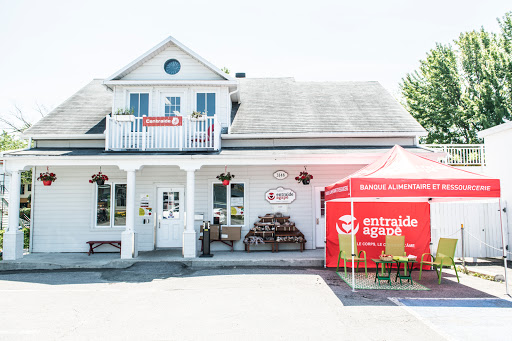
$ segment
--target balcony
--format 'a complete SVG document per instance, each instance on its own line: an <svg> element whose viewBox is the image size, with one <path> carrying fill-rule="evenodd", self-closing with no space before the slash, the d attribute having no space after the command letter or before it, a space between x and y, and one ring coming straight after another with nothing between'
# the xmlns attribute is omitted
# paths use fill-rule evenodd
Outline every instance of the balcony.
<svg viewBox="0 0 512 341"><path fill-rule="evenodd" d="M126 115L126 117L112 116L108 115L106 118L106 129L105 150L110 151L216 151L220 150L220 144L221 126L216 116L207 117L198 120L188 117L175 116L169 117L137 117Z"/></svg>
<svg viewBox="0 0 512 341"><path fill-rule="evenodd" d="M483 144L426 144L421 146L435 151L444 152L447 154L446 158L442 161L445 163L452 166L485 166L485 150Z"/></svg>

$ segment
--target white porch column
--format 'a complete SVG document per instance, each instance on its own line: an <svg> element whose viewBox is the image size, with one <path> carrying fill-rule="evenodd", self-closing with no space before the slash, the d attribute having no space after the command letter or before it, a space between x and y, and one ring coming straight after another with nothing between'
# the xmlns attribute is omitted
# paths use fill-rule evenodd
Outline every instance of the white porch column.
<svg viewBox="0 0 512 341"><path fill-rule="evenodd" d="M183 244L182 253L185 258L193 258L197 257L197 235L194 228L195 206L195 171L199 168L193 167L189 167L187 168L183 168L187 173L186 200L186 227L183 234Z"/></svg>
<svg viewBox="0 0 512 341"><path fill-rule="evenodd" d="M12 170L11 175L9 197L8 224L8 228L3 237L3 260L15 260L23 257L23 232L19 230L20 195L21 177L21 171L17 170Z"/></svg>
<svg viewBox="0 0 512 341"><path fill-rule="evenodd" d="M137 234L134 229L135 227L135 196L136 178L135 169L128 169L127 172L127 179L126 202L126 229L122 232L121 241L121 259L129 259L134 258L138 256L138 251Z"/></svg>

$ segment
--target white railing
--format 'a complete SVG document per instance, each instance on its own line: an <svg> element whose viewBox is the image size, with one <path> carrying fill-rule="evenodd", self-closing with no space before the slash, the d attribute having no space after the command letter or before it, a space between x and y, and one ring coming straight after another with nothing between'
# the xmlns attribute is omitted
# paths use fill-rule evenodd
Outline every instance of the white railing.
<svg viewBox="0 0 512 341"><path fill-rule="evenodd" d="M485 150L483 144L426 144L421 146L434 150L447 153L446 159L443 161L446 163L453 166L485 166Z"/></svg>
<svg viewBox="0 0 512 341"><path fill-rule="evenodd" d="M143 117L135 117L133 121L118 121L115 117L107 116L106 121L106 138L105 150L118 151L130 150L151 151L195 151L216 150L220 150L220 140L221 128L220 124L215 116L206 118L199 120L195 120L188 117L182 117L182 126L143 126Z"/></svg>

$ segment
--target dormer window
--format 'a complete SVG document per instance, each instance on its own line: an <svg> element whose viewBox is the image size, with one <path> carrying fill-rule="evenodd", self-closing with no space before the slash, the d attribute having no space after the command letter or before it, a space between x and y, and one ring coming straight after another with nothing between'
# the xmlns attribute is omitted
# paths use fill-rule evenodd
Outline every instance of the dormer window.
<svg viewBox="0 0 512 341"><path fill-rule="evenodd" d="M148 116L149 110L149 93L130 93L130 100L129 107L134 110L134 115L137 117L141 117L144 115Z"/></svg>
<svg viewBox="0 0 512 341"><path fill-rule="evenodd" d="M214 116L216 113L216 98L215 93L197 93L197 98L196 107L198 112L207 112L207 116Z"/></svg>
<svg viewBox="0 0 512 341"><path fill-rule="evenodd" d="M181 97L177 96L166 96L164 102L164 106L165 116L175 116L175 112L181 113Z"/></svg>

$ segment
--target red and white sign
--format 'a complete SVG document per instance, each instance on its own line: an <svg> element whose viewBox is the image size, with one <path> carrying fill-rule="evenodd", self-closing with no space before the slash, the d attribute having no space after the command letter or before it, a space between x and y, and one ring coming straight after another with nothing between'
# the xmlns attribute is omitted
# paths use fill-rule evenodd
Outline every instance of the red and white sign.
<svg viewBox="0 0 512 341"><path fill-rule="evenodd" d="M295 199L295 193L293 190L289 189L285 189L281 187L280 187L276 189L271 189L265 193L265 197L268 202L272 204L287 204L292 203Z"/></svg>
<svg viewBox="0 0 512 341"><path fill-rule="evenodd" d="M180 116L175 116L173 117L144 117L143 120L143 126L182 126L182 117Z"/></svg>
<svg viewBox="0 0 512 341"><path fill-rule="evenodd" d="M430 207L428 203L406 202L377 203L373 202L360 202L354 203L354 226L352 226L350 203L346 202L327 202L326 225L326 263L328 267L336 267L339 253L338 234L351 234L353 227L357 243L358 251L364 250L366 254L368 267L375 267L375 263L370 260L378 257L385 248L385 241L386 235L405 235L405 250L407 255L412 254L417 256L419 261L422 254L430 252ZM344 264L342 260L340 266Z"/></svg>

